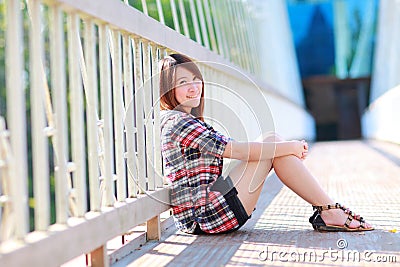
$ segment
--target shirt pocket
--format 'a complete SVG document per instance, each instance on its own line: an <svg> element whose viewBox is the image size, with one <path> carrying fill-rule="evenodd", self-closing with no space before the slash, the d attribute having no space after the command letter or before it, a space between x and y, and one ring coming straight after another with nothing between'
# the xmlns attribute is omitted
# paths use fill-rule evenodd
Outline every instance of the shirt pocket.
<svg viewBox="0 0 400 267"><path fill-rule="evenodd" d="M195 148L194 148L188 147L190 148L186 148L184 152L185 154L186 160L191 161L199 159L201 157L201 153L199 149Z"/></svg>

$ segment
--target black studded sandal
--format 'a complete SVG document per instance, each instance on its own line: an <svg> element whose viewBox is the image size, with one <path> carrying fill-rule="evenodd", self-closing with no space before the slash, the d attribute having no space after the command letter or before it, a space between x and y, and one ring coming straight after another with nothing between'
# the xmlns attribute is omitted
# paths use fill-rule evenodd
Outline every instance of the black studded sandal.
<svg viewBox="0 0 400 267"><path fill-rule="evenodd" d="M348 232L369 231L374 229L374 228L366 226L365 221L362 217L349 210L349 209L338 203L332 205L318 206L313 206L314 213L309 219L309 221L312 225L315 230L323 232L325 231L328 232ZM349 216L343 226L327 225L323 220L321 216L321 212L325 210L329 210L330 209L340 209L344 211ZM353 219L360 222L360 226L356 228L350 228L350 224Z"/></svg>

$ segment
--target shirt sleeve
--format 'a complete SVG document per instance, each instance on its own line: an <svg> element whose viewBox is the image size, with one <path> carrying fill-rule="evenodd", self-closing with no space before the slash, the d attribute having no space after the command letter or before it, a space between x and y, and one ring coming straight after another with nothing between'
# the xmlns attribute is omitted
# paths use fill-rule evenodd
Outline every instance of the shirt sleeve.
<svg viewBox="0 0 400 267"><path fill-rule="evenodd" d="M203 154L209 154L216 157L221 157L225 150L226 145L230 139L215 130L209 125L191 117L187 116L180 116L175 126L172 130L172 138L179 143L184 147L192 148L199 151Z"/></svg>

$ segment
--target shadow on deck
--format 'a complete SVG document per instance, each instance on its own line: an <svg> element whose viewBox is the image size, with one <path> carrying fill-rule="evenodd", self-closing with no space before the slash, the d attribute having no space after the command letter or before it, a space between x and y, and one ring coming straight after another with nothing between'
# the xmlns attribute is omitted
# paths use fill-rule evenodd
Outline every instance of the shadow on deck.
<svg viewBox="0 0 400 267"><path fill-rule="evenodd" d="M160 242L150 242L121 260L113 264L113 266L243 266L291 266L296 263L303 264L317 264L323 266L363 266L371 264L384 263L395 265L400 263L400 233L395 233L394 229L400 230L400 197L398 190L400 182L400 146L381 142L353 141L344 141L340 142L320 142L312 145L309 158L304 162L333 199L349 207L375 226L376 231L360 233L319 233L314 231L308 222L308 218L312 213L312 207L280 183L275 174L271 175L266 182L256 210L251 218L241 230L231 234L211 236L195 236L177 232L173 228L166 232ZM345 242L348 246L343 249L338 248Z"/></svg>

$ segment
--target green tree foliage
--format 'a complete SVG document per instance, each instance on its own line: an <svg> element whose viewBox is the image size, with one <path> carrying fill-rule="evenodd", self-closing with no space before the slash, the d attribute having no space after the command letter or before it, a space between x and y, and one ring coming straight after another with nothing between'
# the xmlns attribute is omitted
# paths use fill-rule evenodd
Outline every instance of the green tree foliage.
<svg viewBox="0 0 400 267"><path fill-rule="evenodd" d="M6 25L5 18L5 6L4 1L0 2L0 115L3 116L6 114L6 98L5 77L5 41L6 43L5 36L5 29Z"/></svg>

